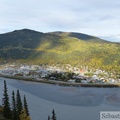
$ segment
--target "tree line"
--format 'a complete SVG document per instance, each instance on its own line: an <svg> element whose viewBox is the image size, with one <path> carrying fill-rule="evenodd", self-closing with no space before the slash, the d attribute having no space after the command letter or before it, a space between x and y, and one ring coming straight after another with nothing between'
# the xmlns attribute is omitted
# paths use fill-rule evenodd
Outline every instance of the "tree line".
<svg viewBox="0 0 120 120"><path fill-rule="evenodd" d="M10 106L10 102L8 92L6 81L4 81L4 90L2 102L3 112L3 116L8 119L13 120L29 120L31 119L30 116L28 108L27 99L26 101L26 97L24 94L24 98L22 103L21 96L19 91L18 89L15 96L15 92L13 90L12 93L12 103Z"/></svg>
<svg viewBox="0 0 120 120"><path fill-rule="evenodd" d="M27 99L26 101L26 97L25 94L22 102L21 97L19 90L16 91L16 95L14 91L12 91L12 100L11 98L12 104L10 104L10 100L9 98L7 85L5 79L4 81L4 89L3 93L2 106L3 110L2 113L3 111L3 116L8 119L11 120L31 120L30 115L28 108ZM57 120L56 114L54 110L53 108L52 114L51 118L50 116L48 116L48 120Z"/></svg>

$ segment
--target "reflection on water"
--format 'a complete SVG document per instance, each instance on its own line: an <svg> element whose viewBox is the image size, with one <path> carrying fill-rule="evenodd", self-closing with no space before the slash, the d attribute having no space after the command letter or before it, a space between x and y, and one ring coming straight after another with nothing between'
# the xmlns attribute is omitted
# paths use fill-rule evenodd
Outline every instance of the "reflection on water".
<svg viewBox="0 0 120 120"><path fill-rule="evenodd" d="M76 87L69 87L54 85L50 85L41 83L37 83L21 81L12 80L6 79L8 84L16 88L20 89L29 93L36 96L41 98L47 100L61 104L64 104L72 106L82 106L86 107L91 106L98 106L102 104L118 106L120 106L120 88L100 88ZM0 81L3 82L3 80Z"/></svg>

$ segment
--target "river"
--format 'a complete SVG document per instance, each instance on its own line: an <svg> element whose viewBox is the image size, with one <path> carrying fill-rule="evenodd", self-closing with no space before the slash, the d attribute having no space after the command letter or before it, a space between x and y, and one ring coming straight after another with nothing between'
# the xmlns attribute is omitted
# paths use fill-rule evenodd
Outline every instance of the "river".
<svg viewBox="0 0 120 120"><path fill-rule="evenodd" d="M3 89L3 81L6 80L9 92L9 95L11 95L12 91L13 90L17 91L15 90L19 89L22 96L25 94L27 99L29 109L32 120L47 120L49 114L51 116L53 108L55 110L57 118L57 120L99 120L100 118L100 111L119 111L120 109L120 88L101 88L81 87L77 87L63 86L48 84L32 82L28 82L24 81L11 79L5 78L0 77L0 101L2 101Z"/></svg>

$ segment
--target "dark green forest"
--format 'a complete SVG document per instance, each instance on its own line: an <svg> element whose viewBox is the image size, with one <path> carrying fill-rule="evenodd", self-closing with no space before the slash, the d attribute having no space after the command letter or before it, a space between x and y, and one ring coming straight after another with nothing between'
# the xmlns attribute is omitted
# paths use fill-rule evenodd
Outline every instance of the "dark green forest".
<svg viewBox="0 0 120 120"><path fill-rule="evenodd" d="M16 91L16 95L14 91L12 91L12 97L11 99L12 103L10 103L10 99L9 97L7 85L5 80L4 83L4 88L3 95L2 104L0 108L0 115L2 112L2 117L0 119L2 120L6 119L11 120L29 120L31 119L30 116L28 108L27 99L26 101L26 97L25 94L22 102L21 96L19 90Z"/></svg>

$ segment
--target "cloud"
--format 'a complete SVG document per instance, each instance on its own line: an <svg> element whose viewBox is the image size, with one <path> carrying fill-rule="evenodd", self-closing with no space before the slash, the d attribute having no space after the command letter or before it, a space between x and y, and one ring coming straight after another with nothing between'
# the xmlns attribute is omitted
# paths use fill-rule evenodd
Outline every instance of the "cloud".
<svg viewBox="0 0 120 120"><path fill-rule="evenodd" d="M110 41L115 42L119 42L120 44L120 34L116 35L112 35L106 36L100 36L100 38Z"/></svg>
<svg viewBox="0 0 120 120"><path fill-rule="evenodd" d="M45 32L52 31L69 31L84 32L88 34L96 35L100 36L101 35L107 35L112 33L114 34L118 34L118 30L120 27L120 19L119 15L120 11L120 1L118 0L113 1L107 0L99 0L101 1L93 0L69 0L71 1L65 0L43 0L45 1L39 0L22 0L18 1L14 0L10 1L0 0L1 4L0 5L0 25L1 27L0 32L9 31L16 29L27 28L35 29L36 30Z"/></svg>

